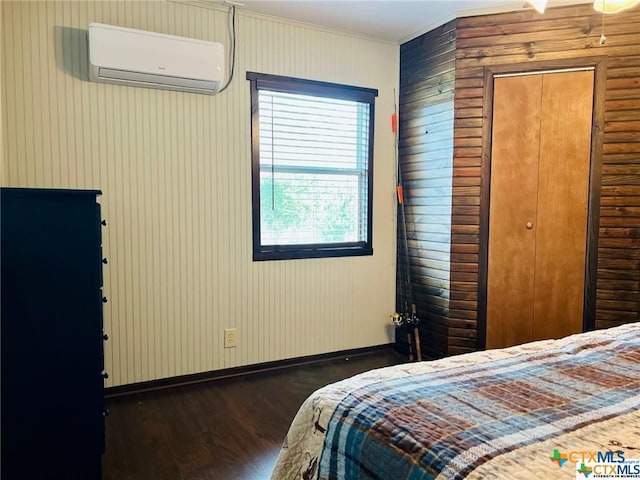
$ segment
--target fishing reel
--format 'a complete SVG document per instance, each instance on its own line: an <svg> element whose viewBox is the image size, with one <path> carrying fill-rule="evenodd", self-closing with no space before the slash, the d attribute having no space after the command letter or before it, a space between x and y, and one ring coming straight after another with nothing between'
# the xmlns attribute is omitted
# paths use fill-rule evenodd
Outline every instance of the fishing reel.
<svg viewBox="0 0 640 480"><path fill-rule="evenodd" d="M415 305L412 305L412 313L400 313L396 312L390 317L393 323L397 328L403 325L407 325L406 334L409 357L409 361L414 361L414 344L416 353L415 357L418 361L422 360L421 346L420 341L420 333L419 328L420 320L417 315Z"/></svg>
<svg viewBox="0 0 640 480"><path fill-rule="evenodd" d="M415 312L409 313L408 312L402 313L395 312L391 317L392 323L397 327L407 324L405 325L412 326L416 326L420 324L420 320Z"/></svg>

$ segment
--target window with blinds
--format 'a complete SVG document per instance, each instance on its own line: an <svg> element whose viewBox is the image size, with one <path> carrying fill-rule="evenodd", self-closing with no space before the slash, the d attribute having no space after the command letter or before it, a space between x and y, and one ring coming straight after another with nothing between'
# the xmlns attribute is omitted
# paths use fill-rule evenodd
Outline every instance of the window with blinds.
<svg viewBox="0 0 640 480"><path fill-rule="evenodd" d="M246 77L251 83L252 114L253 200L253 260L263 260L363 255L372 255L372 177L374 102L377 90L248 72Z"/></svg>

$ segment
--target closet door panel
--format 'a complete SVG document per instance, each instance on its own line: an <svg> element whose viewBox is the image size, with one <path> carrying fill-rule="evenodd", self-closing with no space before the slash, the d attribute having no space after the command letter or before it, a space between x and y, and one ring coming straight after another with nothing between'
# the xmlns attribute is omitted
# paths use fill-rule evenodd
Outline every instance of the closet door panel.
<svg viewBox="0 0 640 480"><path fill-rule="evenodd" d="M543 120L540 125L540 149L536 230L535 292L533 340L559 337L582 331L588 198L593 92L594 75L592 71L548 74L543 75L542 102Z"/></svg>
<svg viewBox="0 0 640 480"><path fill-rule="evenodd" d="M496 78L494 82L494 93L489 228L487 291L487 325L486 348L498 348L526 342L531 338L533 319L534 269L535 253L535 229L527 229L527 222L535 222L537 198L539 141L539 126L541 117L540 102L542 87L542 76L531 76Z"/></svg>

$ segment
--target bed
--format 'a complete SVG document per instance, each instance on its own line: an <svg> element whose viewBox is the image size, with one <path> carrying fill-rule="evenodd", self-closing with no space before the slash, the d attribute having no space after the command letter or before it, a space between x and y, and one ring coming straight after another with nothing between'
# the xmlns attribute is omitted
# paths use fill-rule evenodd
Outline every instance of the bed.
<svg viewBox="0 0 640 480"><path fill-rule="evenodd" d="M370 371L320 389L305 401L291 424L272 474L272 480L431 479L562 479L587 478L594 473L606 473L600 466L607 462L615 468L624 467L619 473L640 473L640 466L632 459L640 459L640 322L609 329L575 335L563 339L541 341L505 349L477 352L435 361L404 364Z"/></svg>

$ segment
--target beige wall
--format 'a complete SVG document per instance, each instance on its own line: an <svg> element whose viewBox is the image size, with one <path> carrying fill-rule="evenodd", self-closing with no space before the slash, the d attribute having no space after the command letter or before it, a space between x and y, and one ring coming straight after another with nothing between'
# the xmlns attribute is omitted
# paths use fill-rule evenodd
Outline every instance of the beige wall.
<svg viewBox="0 0 640 480"><path fill-rule="evenodd" d="M4 104L4 77L3 73L4 69L4 55L5 45L3 32L4 24L4 9L0 6L0 38L2 41L0 44L0 186L5 184L5 169L7 155L5 149L5 138L6 132L4 128L5 115Z"/></svg>
<svg viewBox="0 0 640 480"><path fill-rule="evenodd" d="M394 310L395 261L394 174L393 138L389 128L398 73L398 45L238 12L236 78L225 93L211 96L91 83L87 79L86 28L92 21L228 43L226 12L217 7L162 1L124 2L8 2L2 2L2 116L6 158L3 163L4 186L95 188L103 190L103 215L109 222L102 241L110 263L105 268L105 327L110 336L105 353L110 386L392 342L389 316ZM244 79L247 70L377 88L374 187L374 256L366 257L252 263L249 83ZM223 349L223 328L238 328L238 348Z"/></svg>

